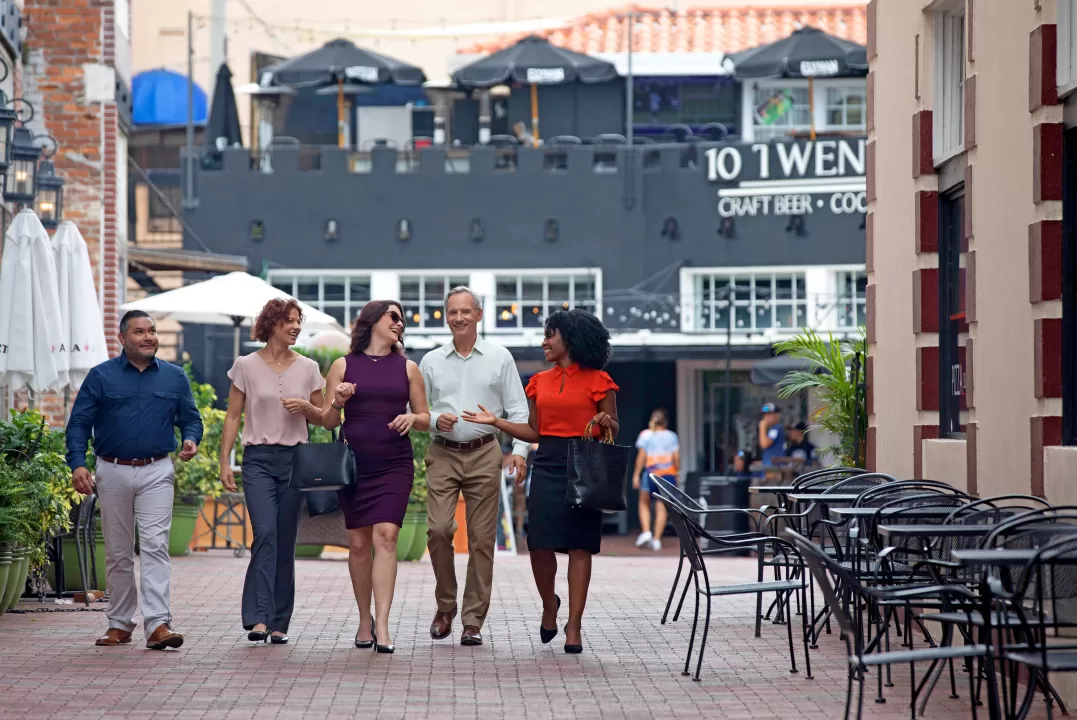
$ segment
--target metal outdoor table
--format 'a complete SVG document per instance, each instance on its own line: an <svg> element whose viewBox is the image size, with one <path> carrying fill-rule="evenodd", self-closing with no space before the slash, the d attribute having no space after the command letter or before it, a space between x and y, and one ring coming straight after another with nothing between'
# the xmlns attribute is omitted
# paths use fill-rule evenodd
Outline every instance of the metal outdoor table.
<svg viewBox="0 0 1077 720"><path fill-rule="evenodd" d="M755 494L769 493L778 494L787 494L799 491L794 485L753 485L749 487L749 492ZM810 488L806 488L802 492L810 492Z"/></svg>
<svg viewBox="0 0 1077 720"><path fill-rule="evenodd" d="M995 529L995 525L929 524L908 524L906 525L879 525L876 530L880 536L888 538L950 537L975 537L985 535Z"/></svg>
<svg viewBox="0 0 1077 720"><path fill-rule="evenodd" d="M852 503L859 499L860 493L807 493L797 492L789 495L790 500L797 503L812 503L817 502L825 504L836 503Z"/></svg>

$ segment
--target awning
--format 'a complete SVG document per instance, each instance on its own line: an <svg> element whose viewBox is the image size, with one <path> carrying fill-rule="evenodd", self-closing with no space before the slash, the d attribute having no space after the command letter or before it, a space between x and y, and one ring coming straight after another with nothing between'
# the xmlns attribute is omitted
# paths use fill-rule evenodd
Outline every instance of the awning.
<svg viewBox="0 0 1077 720"><path fill-rule="evenodd" d="M147 248L128 242L127 257L128 263L136 269L146 271L198 271L222 273L235 272L248 272L248 257L178 249Z"/></svg>
<svg viewBox="0 0 1077 720"><path fill-rule="evenodd" d="M810 372L814 369L818 372L820 368L810 361L784 355L778 355L756 363L750 371L750 382L755 385L762 386L771 386L778 385L788 373L799 371Z"/></svg>

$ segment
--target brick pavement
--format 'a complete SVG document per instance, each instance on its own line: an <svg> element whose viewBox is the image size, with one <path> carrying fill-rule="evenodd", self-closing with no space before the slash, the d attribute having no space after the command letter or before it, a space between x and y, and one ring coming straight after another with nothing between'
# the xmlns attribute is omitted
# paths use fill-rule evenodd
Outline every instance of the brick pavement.
<svg viewBox="0 0 1077 720"><path fill-rule="evenodd" d="M661 626L658 621L675 569L676 557L643 553L597 558L584 630L585 654L570 657L562 652L563 634L547 647L538 641L539 611L527 557L497 557L493 602L481 648L464 648L451 641L432 642L427 631L432 614L433 579L428 561L401 564L391 629L398 652L390 657L352 647L357 620L344 563L333 560L298 560L298 596L290 646L250 645L239 625L239 597L246 560L215 552L174 559L173 607L176 627L188 636L181 651L146 651L139 636L131 646L105 649L91 645L105 627L103 613L85 612L8 615L0 617L0 718L78 717L189 718L511 718L515 720L538 718L839 718L844 700L842 645L835 636L824 637L811 658L815 679L789 673L785 629L764 623L762 639L752 635L753 598L721 599L716 606L701 684L680 675L691 621ZM895 668L896 687L888 690L888 704L874 705L869 685L864 714L874 720L907 717L907 669ZM752 561L732 558L713 562L712 582L750 581ZM941 687L928 707L927 718L969 718L964 701L952 701ZM564 567L560 568L559 593L566 598ZM464 557L457 570L462 583Z"/></svg>

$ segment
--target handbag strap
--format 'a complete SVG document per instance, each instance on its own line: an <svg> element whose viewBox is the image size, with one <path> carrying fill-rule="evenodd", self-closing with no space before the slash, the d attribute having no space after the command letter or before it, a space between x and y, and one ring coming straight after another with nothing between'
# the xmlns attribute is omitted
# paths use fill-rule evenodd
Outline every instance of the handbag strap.
<svg viewBox="0 0 1077 720"><path fill-rule="evenodd" d="M584 432L583 439L588 440L594 440L593 435L593 430L597 423L592 419L585 428ZM605 444L613 444L614 440L611 428L604 428L602 432L601 441Z"/></svg>

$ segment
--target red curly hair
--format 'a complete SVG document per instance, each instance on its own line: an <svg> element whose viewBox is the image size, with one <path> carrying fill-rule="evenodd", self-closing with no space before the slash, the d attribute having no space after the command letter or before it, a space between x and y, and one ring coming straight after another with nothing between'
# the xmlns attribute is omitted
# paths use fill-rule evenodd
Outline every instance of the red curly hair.
<svg viewBox="0 0 1077 720"><path fill-rule="evenodd" d="M287 321L292 311L298 312L300 323L304 319L301 307L295 298L276 298L268 301L260 312L251 330L250 336L252 340L266 343L277 326Z"/></svg>

